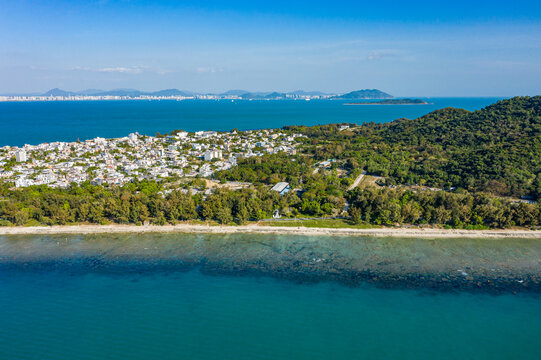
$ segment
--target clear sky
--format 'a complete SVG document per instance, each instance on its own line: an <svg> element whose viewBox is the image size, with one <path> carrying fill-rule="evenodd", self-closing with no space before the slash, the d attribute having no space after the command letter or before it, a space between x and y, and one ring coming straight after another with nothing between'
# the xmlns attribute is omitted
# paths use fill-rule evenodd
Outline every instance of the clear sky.
<svg viewBox="0 0 541 360"><path fill-rule="evenodd" d="M149 91L170 88L207 92L216 92L231 89L291 91L299 89L341 92L367 88L377 88L398 96L504 96L541 94L541 1L393 1L281 1L240 1L159 1L117 0L83 1L42 0L38 1L0 0L0 93L42 92L55 87L67 90L129 88Z"/></svg>

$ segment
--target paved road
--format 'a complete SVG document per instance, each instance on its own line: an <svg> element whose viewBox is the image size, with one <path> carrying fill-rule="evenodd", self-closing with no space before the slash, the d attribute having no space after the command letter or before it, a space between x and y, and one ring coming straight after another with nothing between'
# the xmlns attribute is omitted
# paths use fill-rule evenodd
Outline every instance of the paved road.
<svg viewBox="0 0 541 360"><path fill-rule="evenodd" d="M352 190L359 185L360 182L366 173L364 170L355 180L353 184L348 188L348 191L350 191Z"/></svg>

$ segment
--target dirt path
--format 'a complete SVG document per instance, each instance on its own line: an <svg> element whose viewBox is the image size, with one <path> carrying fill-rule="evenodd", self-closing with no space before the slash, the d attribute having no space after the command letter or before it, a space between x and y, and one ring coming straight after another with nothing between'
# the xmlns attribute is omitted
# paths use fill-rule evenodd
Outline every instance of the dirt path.
<svg viewBox="0 0 541 360"><path fill-rule="evenodd" d="M347 190L350 191L352 190L359 185L360 182L363 178L366 173L364 170L355 180L353 183Z"/></svg>

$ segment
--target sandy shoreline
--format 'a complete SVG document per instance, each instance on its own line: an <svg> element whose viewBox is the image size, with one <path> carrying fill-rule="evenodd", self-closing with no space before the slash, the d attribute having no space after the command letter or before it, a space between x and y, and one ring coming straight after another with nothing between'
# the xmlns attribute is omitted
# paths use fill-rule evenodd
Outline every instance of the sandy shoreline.
<svg viewBox="0 0 541 360"><path fill-rule="evenodd" d="M0 227L0 235L64 234L91 234L124 233L185 233L244 234L248 233L259 234L312 235L371 236L380 237L457 238L524 238L541 239L541 231L519 230L475 230L400 228L380 228L366 229L330 228L285 227L254 225L232 226L220 226L180 224L176 225L153 226L119 225L87 225L27 227Z"/></svg>

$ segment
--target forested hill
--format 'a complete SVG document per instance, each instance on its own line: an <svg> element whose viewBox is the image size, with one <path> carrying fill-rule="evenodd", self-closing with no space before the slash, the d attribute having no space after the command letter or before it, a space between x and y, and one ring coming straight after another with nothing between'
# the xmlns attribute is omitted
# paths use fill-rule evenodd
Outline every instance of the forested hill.
<svg viewBox="0 0 541 360"><path fill-rule="evenodd" d="M386 177L391 183L410 184L424 184L437 187L459 187L474 191L486 191L497 195L530 196L541 197L541 96L531 97L518 97L500 101L485 108L474 112L451 108L441 109L414 120L402 119L383 124L370 123L345 131L339 131L337 126L323 126L299 129L312 138L307 150L319 158L334 156L348 161L351 167L362 167L370 173Z"/></svg>
<svg viewBox="0 0 541 360"><path fill-rule="evenodd" d="M461 109L447 108L435 111L415 120L401 119L382 125L384 138L389 141L400 141L406 144L418 144L422 142L436 143L446 146L471 147L478 146L492 146L498 144L515 144L520 143L530 147L534 141L539 142L541 134L541 96L534 97L517 97L507 100L503 100L475 112L470 112Z"/></svg>

